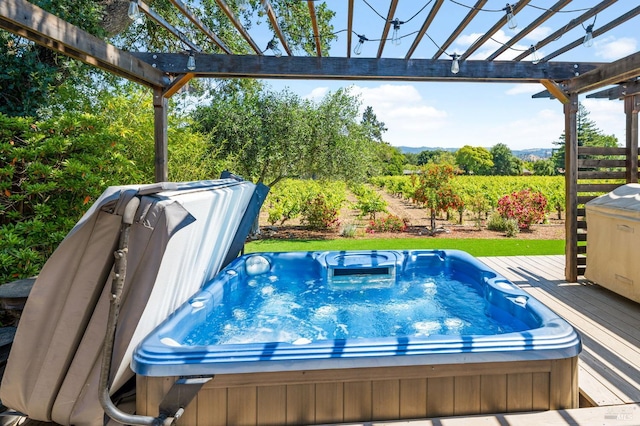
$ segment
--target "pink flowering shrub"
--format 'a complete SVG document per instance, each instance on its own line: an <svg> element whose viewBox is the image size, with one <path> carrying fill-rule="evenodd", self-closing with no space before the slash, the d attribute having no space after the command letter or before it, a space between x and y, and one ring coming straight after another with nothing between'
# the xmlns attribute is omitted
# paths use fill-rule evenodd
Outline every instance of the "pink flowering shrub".
<svg viewBox="0 0 640 426"><path fill-rule="evenodd" d="M370 222L365 231L369 233L382 232L404 232L407 227L407 220L391 214L385 217L372 220Z"/></svg>
<svg viewBox="0 0 640 426"><path fill-rule="evenodd" d="M524 189L502 197L498 202L497 210L501 216L507 219L515 219L520 229L528 230L532 224L541 222L545 218L545 214L547 205L547 198L541 193Z"/></svg>

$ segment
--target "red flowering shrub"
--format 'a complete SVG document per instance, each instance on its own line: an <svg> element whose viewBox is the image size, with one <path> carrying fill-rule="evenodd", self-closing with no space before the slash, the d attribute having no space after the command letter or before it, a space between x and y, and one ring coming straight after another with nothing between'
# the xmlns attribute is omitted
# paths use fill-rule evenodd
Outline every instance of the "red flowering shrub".
<svg viewBox="0 0 640 426"><path fill-rule="evenodd" d="M307 204L303 206L301 212L302 218L301 222L306 225L311 229L326 229L340 225L339 224L339 206L334 205L322 194L317 194L314 198L310 199Z"/></svg>
<svg viewBox="0 0 640 426"><path fill-rule="evenodd" d="M535 192L525 189L502 197L498 202L497 210L501 216L507 219L513 219L517 220L519 229L529 229L531 224L540 222L545 218L545 214L547 203L546 197L540 192Z"/></svg>
<svg viewBox="0 0 640 426"><path fill-rule="evenodd" d="M385 217L372 220L370 222L365 231L369 233L380 232L402 232L406 230L407 226L407 220L391 214Z"/></svg>

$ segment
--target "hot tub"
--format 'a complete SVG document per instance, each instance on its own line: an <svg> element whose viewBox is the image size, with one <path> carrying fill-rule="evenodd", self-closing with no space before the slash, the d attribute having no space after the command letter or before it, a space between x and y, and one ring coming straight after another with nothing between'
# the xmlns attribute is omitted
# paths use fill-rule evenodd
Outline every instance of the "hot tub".
<svg viewBox="0 0 640 426"><path fill-rule="evenodd" d="M137 412L157 416L160 402L175 380L181 377L211 377L185 411L182 424L305 424L416 418L448 415L574 408L578 407L577 358L582 346L576 330L549 309L467 253L453 250L427 251L305 252L251 254L236 259L145 339L135 351L131 367L137 374Z"/></svg>

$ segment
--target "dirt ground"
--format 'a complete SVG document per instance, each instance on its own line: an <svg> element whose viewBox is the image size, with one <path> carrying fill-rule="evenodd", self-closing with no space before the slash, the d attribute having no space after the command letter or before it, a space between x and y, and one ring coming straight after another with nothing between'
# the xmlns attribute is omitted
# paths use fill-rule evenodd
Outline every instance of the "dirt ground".
<svg viewBox="0 0 640 426"><path fill-rule="evenodd" d="M395 233L368 233L364 231L370 219L357 217L359 212L351 207L357 201L352 194L348 194L348 201L340 213L340 224L337 228L323 231L313 231L301 226L299 219L288 221L282 226L277 224L273 226L267 222L266 207L260 216L261 238L268 239L330 239L345 238L340 235L345 224L354 224L358 227L354 238L487 238L492 239L507 238L504 233L487 230L483 220L479 228L471 217L465 217L462 225L457 223L457 215L449 221L443 218L437 219L437 226L442 230L431 237L428 231L429 222L428 211L406 200L392 196L383 191L377 191L387 203L387 212L407 220L408 226L406 231ZM516 235L515 239L565 239L564 221L556 219L553 214L545 224L533 225L530 231L522 231Z"/></svg>

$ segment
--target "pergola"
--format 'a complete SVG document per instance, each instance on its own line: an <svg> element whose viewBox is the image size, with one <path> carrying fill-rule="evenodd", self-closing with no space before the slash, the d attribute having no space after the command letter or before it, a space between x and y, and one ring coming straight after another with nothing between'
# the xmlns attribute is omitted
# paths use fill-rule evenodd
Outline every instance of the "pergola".
<svg viewBox="0 0 640 426"><path fill-rule="evenodd" d="M0 5L0 28L12 32L53 50L153 89L155 116L155 180L167 181L167 121L168 99L192 79L201 77L216 78L372 80L400 81L541 83L546 90L533 97L553 97L562 103L565 115L566 241L566 279L572 283L583 273L586 263L586 227L584 203L594 198L595 194L609 191L620 184L592 183L599 179L623 179L627 182L638 182L638 110L640 106L640 52L609 63L577 62L558 62L553 59L581 45L583 36L538 60L530 60L536 51L556 41L568 31L581 25L589 36L598 37L640 14L640 6L625 1L626 9L606 24L595 28L591 20L614 4L617 0L604 0L586 9L575 19L566 19L566 24L511 60L498 60L502 54L569 5L572 0L560 0L547 9L532 5L529 0L523 0L507 5L497 21L463 53L450 55L446 52L485 6L488 0L477 0L461 21L446 20L451 27L449 38L435 49L430 59L419 59L412 57L426 37L432 39L427 32L436 18L447 19L439 14L445 0L422 1L426 16L403 58L383 57L390 30L403 23L395 17L399 0L389 0L387 13L378 42L376 57L351 57L352 47L370 40L354 31L354 0L345 0L347 13L342 19L346 26L346 53L343 57L323 55L322 36L319 32L314 0L306 1L314 34L316 55L294 55L279 24L279 18L268 0L261 0L266 18L287 55L269 56L264 54L275 46L271 43L262 51L225 0L215 0L218 6L248 45L252 54L236 54L180 0L169 0L184 18L210 39L217 47L217 53L205 53L142 0L132 2L148 17L167 30L188 47L188 52L130 52L119 49L24 0L1 0ZM626 142L623 148L578 147L577 132L578 95L613 86L587 97L623 99L626 118ZM488 57L481 60L469 59L505 25L527 6L540 10L538 16ZM460 69L451 68L454 61ZM578 182L589 178L589 183Z"/></svg>

